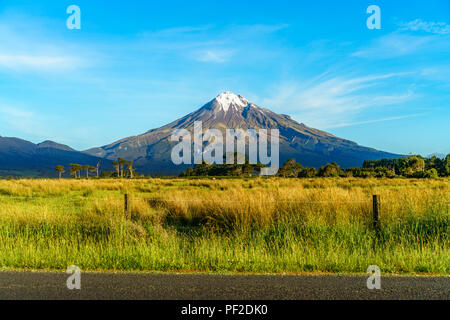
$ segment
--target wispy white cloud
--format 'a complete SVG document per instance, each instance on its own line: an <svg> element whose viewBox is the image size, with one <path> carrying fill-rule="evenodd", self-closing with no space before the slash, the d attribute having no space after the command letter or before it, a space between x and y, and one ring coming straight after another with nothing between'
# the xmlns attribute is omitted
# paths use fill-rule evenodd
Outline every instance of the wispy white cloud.
<svg viewBox="0 0 450 320"><path fill-rule="evenodd" d="M0 107L0 123L2 127L12 128L28 134L32 134L34 135L39 132L43 134L46 130L44 125L43 125L41 117L34 112L20 108L2 105Z"/></svg>
<svg viewBox="0 0 450 320"><path fill-rule="evenodd" d="M29 70L52 71L62 71L79 66L79 60L73 57L61 56L44 56L22 55L4 54L0 54L0 67L5 67L9 69L20 70Z"/></svg>
<svg viewBox="0 0 450 320"><path fill-rule="evenodd" d="M450 25L444 22L430 22L422 21L421 19L417 19L409 22L403 22L399 24L400 26L400 30L405 31L405 30L412 31L422 31L435 34L450 34Z"/></svg>
<svg viewBox="0 0 450 320"><path fill-rule="evenodd" d="M252 25L235 25L230 27L226 32L229 36L244 38L262 36L268 35L280 31L289 27L289 24L256 24Z"/></svg>
<svg viewBox="0 0 450 320"><path fill-rule="evenodd" d="M414 97L414 93L410 91L400 93L386 94L380 95L376 89L384 84L384 80L402 77L409 73L393 73L360 77L355 77L333 76L325 73L308 82L302 83L291 81L283 83L275 87L271 96L262 100L262 105L273 106L286 112L290 112L294 118L309 125L323 129L334 127L338 123L344 123L353 122L361 112L365 111L370 108L378 108L392 105L402 103L411 99Z"/></svg>
<svg viewBox="0 0 450 320"><path fill-rule="evenodd" d="M11 106L0 106L0 112L7 116L7 117L11 117L15 118L12 120L21 120L17 123L25 122L33 118L34 117L34 113L32 112L19 109L10 107Z"/></svg>
<svg viewBox="0 0 450 320"><path fill-rule="evenodd" d="M142 32L137 35L143 37L170 37L174 38L179 36L184 37L187 35L192 36L196 36L206 31L210 32L216 36L223 38L228 36L233 37L238 36L242 37L257 36L261 36L277 32L284 29L288 28L289 24L264 24L242 25L231 25L224 30L213 25L209 24L208 25L192 26L185 26Z"/></svg>
<svg viewBox="0 0 450 320"><path fill-rule="evenodd" d="M29 140L36 143L46 140L50 140L71 145L76 145L82 143L87 144L92 143L93 137L99 136L99 129L95 127L81 126L67 131L67 120L57 115L51 115L33 111L28 108L8 105L0 105L0 136L6 132L17 132L16 136Z"/></svg>
<svg viewBox="0 0 450 320"><path fill-rule="evenodd" d="M399 28L393 32L375 39L367 45L354 52L351 56L358 57L380 59L385 59L398 57L425 52L449 51L450 49L450 25L444 22L427 22L417 19L409 22L402 22L398 24ZM418 33L415 31L421 31L424 33Z"/></svg>
<svg viewBox="0 0 450 320"><path fill-rule="evenodd" d="M369 45L362 48L353 53L352 56L365 58L380 59L393 58L416 53L421 50L435 45L433 36L416 36L397 33L392 33L372 41Z"/></svg>
<svg viewBox="0 0 450 320"><path fill-rule="evenodd" d="M252 25L231 25L225 28L220 28L213 25L199 26L186 26L139 33L137 37L141 40L136 46L137 49L150 49L154 52L156 51L180 55L196 61L208 63L224 63L233 59L238 52L245 52L244 48L248 47L250 43L254 43L288 27L287 24L256 24ZM255 46L252 47L255 52L261 50Z"/></svg>
<svg viewBox="0 0 450 320"><path fill-rule="evenodd" d="M191 35L197 34L206 31L207 31L214 27L210 25L206 25L204 26L186 26L170 28L162 29L154 31L149 31L143 32L138 34L138 36L143 37L171 37Z"/></svg>
<svg viewBox="0 0 450 320"><path fill-rule="evenodd" d="M88 66L92 64L88 57L87 50L78 45L74 44L59 36L53 34L50 30L41 28L41 25L31 18L17 20L7 16L0 16L0 57L0 72L5 71L33 72L46 73L62 72ZM32 31L25 32L28 28Z"/></svg>
<svg viewBox="0 0 450 320"><path fill-rule="evenodd" d="M203 62L224 63L230 60L233 55L235 52L235 50L219 49L208 49L204 50L201 50L193 53L195 57L196 60Z"/></svg>
<svg viewBox="0 0 450 320"><path fill-rule="evenodd" d="M378 119L362 121L358 121L345 123L340 123L333 125L332 125L327 128L334 128L347 127L351 126L367 124L374 123L389 121L399 120L408 118L422 116L427 114L425 113L416 113L412 114L397 116L389 117Z"/></svg>

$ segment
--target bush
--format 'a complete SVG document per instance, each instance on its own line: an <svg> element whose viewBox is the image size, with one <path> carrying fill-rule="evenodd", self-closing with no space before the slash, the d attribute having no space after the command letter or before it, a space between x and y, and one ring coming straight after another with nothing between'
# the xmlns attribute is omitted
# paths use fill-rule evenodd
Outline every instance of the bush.
<svg viewBox="0 0 450 320"><path fill-rule="evenodd" d="M307 178L311 178L317 176L318 171L314 168L304 168L299 172L298 177Z"/></svg>
<svg viewBox="0 0 450 320"><path fill-rule="evenodd" d="M336 177L340 176L342 172L339 166L336 162L334 162L321 167L320 168L318 174L321 177Z"/></svg>

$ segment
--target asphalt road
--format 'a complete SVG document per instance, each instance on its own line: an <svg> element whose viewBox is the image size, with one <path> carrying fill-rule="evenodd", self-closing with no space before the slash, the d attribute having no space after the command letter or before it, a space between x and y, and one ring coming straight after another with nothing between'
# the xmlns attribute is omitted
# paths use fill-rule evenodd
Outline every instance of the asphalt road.
<svg viewBox="0 0 450 320"><path fill-rule="evenodd" d="M163 300L168 299L193 300L206 300L210 299L225 300L256 299L260 300L325 299L339 300L346 299L439 299L450 300L450 277L434 277L422 276L418 277L386 276L381 276L381 289L367 290L366 282L368 276L357 275L223 275L199 274L111 273L81 273L81 289L68 290L66 283L69 274L61 272L0 272L0 299L137 299Z"/></svg>

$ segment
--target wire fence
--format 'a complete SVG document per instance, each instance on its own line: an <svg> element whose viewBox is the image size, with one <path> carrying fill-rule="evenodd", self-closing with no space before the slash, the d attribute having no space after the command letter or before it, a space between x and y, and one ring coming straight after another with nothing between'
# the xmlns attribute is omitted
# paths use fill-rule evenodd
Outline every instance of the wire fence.
<svg viewBox="0 0 450 320"><path fill-rule="evenodd" d="M160 197L143 197L130 194L130 195L127 194L129 200L134 199L165 202L211 202L215 203L219 202L230 203L256 202L267 203L319 203L317 204L326 203L372 203L372 199L362 200L309 200L287 199L272 199L250 198L250 201L222 199L209 199L205 198L193 199L168 199ZM106 201L117 200L122 201L124 194L107 197L96 197L79 195L75 196L0 196L0 204L2 200L28 200L32 201L43 200L61 200L78 202L79 201ZM424 200L425 203L439 203L450 204L450 201L434 200ZM393 203L399 201L387 200L383 200L383 203Z"/></svg>
<svg viewBox="0 0 450 320"><path fill-rule="evenodd" d="M2 204L12 205L6 200L13 200L12 204L14 204L14 200L19 201L29 201L41 205L40 201L47 201L48 208L58 209L64 212L73 208L82 208L88 205L96 205L100 202L104 201L109 203L114 208L123 211L125 217L129 217L133 202L137 200L147 202L149 206L167 203L191 203L195 204L210 203L214 204L221 203L242 203L246 205L258 203L287 204L304 204L313 206L315 204L321 205L328 204L358 204L364 206L366 209L371 208L372 213L371 222L376 233L379 234L380 230L380 205L387 203L398 203L402 200L381 202L379 195L372 195L372 199L362 200L339 200L335 199L331 200L310 200L288 199L273 199L251 198L245 201L240 200L218 199L165 199L160 197L154 198L145 197L126 193L124 194L116 194L110 197L97 197L89 195L87 196L80 195L76 196L47 196L43 197L33 196L0 196L0 215L1 213ZM446 210L448 215L450 202L445 198L440 200L432 200L424 201L424 203L439 203L446 206ZM49 200L59 200L58 202L48 201ZM118 207L118 201L123 201Z"/></svg>

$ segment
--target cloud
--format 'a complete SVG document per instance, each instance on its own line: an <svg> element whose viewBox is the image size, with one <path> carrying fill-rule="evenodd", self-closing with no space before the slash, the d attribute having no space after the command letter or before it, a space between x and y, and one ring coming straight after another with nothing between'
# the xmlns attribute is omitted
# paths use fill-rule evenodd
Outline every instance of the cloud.
<svg viewBox="0 0 450 320"><path fill-rule="evenodd" d="M244 38L251 37L263 36L278 32L279 31L287 28L290 26L287 24L275 24L271 25L265 24L255 24L253 25L237 25L231 26L228 31L227 29L227 33L234 37L240 37Z"/></svg>
<svg viewBox="0 0 450 320"><path fill-rule="evenodd" d="M18 122L25 122L34 117L34 113L30 112L31 111L26 111L15 108L14 108L7 106L0 106L0 112L9 117L11 117L16 118L13 120L21 120Z"/></svg>
<svg viewBox="0 0 450 320"><path fill-rule="evenodd" d="M435 82L439 85L444 85L444 87L449 88L450 88L450 66L448 65L440 64L442 65L436 65L423 67L420 71L420 76L424 79L429 80Z"/></svg>
<svg viewBox="0 0 450 320"><path fill-rule="evenodd" d="M140 50L152 50L153 53L157 52L162 54L179 55L186 57L195 61L207 63L217 63L221 64L232 60L237 52L248 52L249 45L254 52L254 56L258 56L257 49L262 56L262 48L252 44L258 44L266 40L269 41L269 36L274 33L287 28L288 24L255 24L253 25L231 25L224 27L218 27L213 25L199 26L186 26L139 33L138 37L140 41L134 47ZM273 51L273 41L268 43L268 47Z"/></svg>
<svg viewBox="0 0 450 320"><path fill-rule="evenodd" d="M235 52L235 50L222 50L209 49L205 50L202 50L195 53L194 54L196 58L197 61L206 62L220 63L224 63L230 60L230 59Z"/></svg>
<svg viewBox="0 0 450 320"><path fill-rule="evenodd" d="M22 55L4 54L0 54L0 67L5 67L9 69L20 70L30 70L53 71L59 71L68 69L79 66L79 60L71 57L61 56L44 56Z"/></svg>
<svg viewBox="0 0 450 320"><path fill-rule="evenodd" d="M22 107L13 107L9 105L0 105L0 129L12 132L14 136L32 141L36 143L46 140L50 140L73 145L85 144L87 145L91 143L93 138L99 135L98 128L90 127L82 127L72 128L68 131L67 119L55 114L51 115L38 112L31 111ZM5 134L5 132L0 132L0 134Z"/></svg>
<svg viewBox="0 0 450 320"><path fill-rule="evenodd" d="M237 53L248 52L245 48L252 42L259 38L267 39L269 35L289 27L287 24L278 24L272 25L257 24L253 25L232 25L211 38L217 42L208 44L203 48L193 52L195 60L202 62L223 63L230 61ZM263 54L262 49L252 46L253 54L255 56L262 56L267 53ZM216 47L220 44L220 48Z"/></svg>
<svg viewBox="0 0 450 320"><path fill-rule="evenodd" d="M391 121L415 117L426 115L426 113L414 113L416 114L412 114L397 116L389 117L380 119L368 120L364 121L360 121L345 123L336 124L328 127L329 128L336 128L353 126L358 125L374 123L389 121Z"/></svg>
<svg viewBox="0 0 450 320"><path fill-rule="evenodd" d="M292 114L294 118L300 119L309 125L324 129L333 127L338 123L345 123L352 122L361 113L367 109L372 108L378 108L405 102L413 98L414 94L410 91L398 93L379 95L380 90L385 84L385 80L399 78L407 75L410 73L392 73L359 77L332 76L326 72L312 80L302 83L291 81L283 83L274 88L272 96L262 100L263 105L271 106Z"/></svg>
<svg viewBox="0 0 450 320"><path fill-rule="evenodd" d="M231 25L224 30L213 25L191 26L186 26L162 29L154 31L138 33L138 36L150 38L153 37L173 37L200 36L205 32L209 32L213 33L215 37L226 38L230 38L241 37L245 38L255 36L263 36L269 34L274 33L289 27L288 24L255 24L251 25Z"/></svg>
<svg viewBox="0 0 450 320"><path fill-rule="evenodd" d="M444 22L427 22L420 20L422 19L417 19L412 21L404 23L404 22L400 23L401 28L400 29L400 30L405 31L405 30L412 31L423 31L428 33L439 34L443 35L444 34L450 34L450 25Z"/></svg>
<svg viewBox="0 0 450 320"><path fill-rule="evenodd" d="M138 34L138 36L143 37L169 37L184 36L192 34L195 34L206 31L211 29L212 27L211 25L207 25L205 26L187 26L170 28L157 30L152 32L143 32Z"/></svg>
<svg viewBox="0 0 450 320"><path fill-rule="evenodd" d="M33 112L15 107L7 106L0 106L0 121L1 127L8 127L13 128L22 132L35 135L37 132L41 132L41 134L46 130L44 125L42 123L40 117Z"/></svg>
<svg viewBox="0 0 450 320"><path fill-rule="evenodd" d="M444 22L425 22L419 19L412 21L399 23L400 28L394 32L378 38L372 41L367 45L354 52L351 56L356 57L379 59L386 59L399 57L419 53L435 53L439 51L449 51L450 47L450 40L448 36L450 33L450 25ZM406 31L422 31L426 34L412 33Z"/></svg>
<svg viewBox="0 0 450 320"><path fill-rule="evenodd" d="M385 36L378 38L368 45L353 53L352 56L357 57L379 59L393 58L412 54L424 49L432 47L435 39L431 36L415 36L398 33L392 33Z"/></svg>
<svg viewBox="0 0 450 320"><path fill-rule="evenodd" d="M48 29L44 29L39 21L22 18L18 20L10 17L5 17L0 15L0 57L0 71L10 71L48 73L62 72L88 66L93 63L89 60L93 57L86 48L70 42Z"/></svg>

